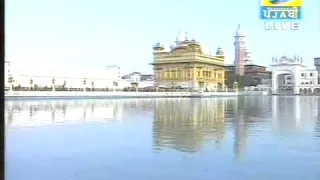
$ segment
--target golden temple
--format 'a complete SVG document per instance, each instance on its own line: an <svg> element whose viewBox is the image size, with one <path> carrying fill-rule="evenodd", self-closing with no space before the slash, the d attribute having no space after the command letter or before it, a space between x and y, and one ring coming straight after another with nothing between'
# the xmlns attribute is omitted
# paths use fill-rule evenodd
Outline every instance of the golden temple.
<svg viewBox="0 0 320 180"><path fill-rule="evenodd" d="M215 56L208 54L204 53L200 44L194 39L190 40L188 39L187 34L183 39L179 35L176 40L175 45L170 46L170 51L167 51L159 42L153 46L153 51L154 61L150 64L154 66L154 73L156 86L161 87L165 87L170 88L178 86L183 87L194 89L199 89L204 88L210 91L225 89L225 71L224 67L225 61L225 57L221 48L218 48Z"/></svg>

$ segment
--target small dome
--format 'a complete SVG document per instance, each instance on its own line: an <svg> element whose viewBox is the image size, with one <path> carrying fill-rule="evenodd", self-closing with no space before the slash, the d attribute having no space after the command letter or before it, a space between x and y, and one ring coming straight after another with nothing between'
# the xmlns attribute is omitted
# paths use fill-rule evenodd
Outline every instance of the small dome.
<svg viewBox="0 0 320 180"><path fill-rule="evenodd" d="M162 46L161 45L159 41L153 46L158 47Z"/></svg>
<svg viewBox="0 0 320 180"><path fill-rule="evenodd" d="M220 48L217 48L216 55L219 56L224 55L223 50L222 52L222 48L218 47Z"/></svg>

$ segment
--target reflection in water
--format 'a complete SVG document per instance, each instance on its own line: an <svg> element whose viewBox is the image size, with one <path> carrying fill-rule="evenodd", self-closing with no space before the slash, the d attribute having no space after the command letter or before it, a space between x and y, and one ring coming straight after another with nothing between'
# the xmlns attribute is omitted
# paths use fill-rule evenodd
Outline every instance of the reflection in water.
<svg viewBox="0 0 320 180"><path fill-rule="evenodd" d="M98 121L103 122L111 120L121 120L125 109L130 113L136 112L138 110L143 111L150 110L151 107L148 107L150 100L139 101L133 100L47 100L29 101L23 100L21 101L6 101L5 106L5 117L7 125L15 127L16 126L28 126L48 124L67 123L81 123L93 121Z"/></svg>
<svg viewBox="0 0 320 180"><path fill-rule="evenodd" d="M314 135L316 139L320 139L320 99L318 99L317 102L317 118L315 128L315 135Z"/></svg>
<svg viewBox="0 0 320 180"><path fill-rule="evenodd" d="M314 125L314 120L318 113L317 104L313 97L272 97L266 96L261 98L253 97L244 97L236 99L183 99L157 100L154 111L153 134L154 148L159 151L164 147L172 148L180 151L189 152L195 152L200 151L202 146L207 143L214 143L219 145L225 140L226 134L229 128L233 129L234 135L234 150L235 158L239 159L246 153L246 149L248 142L248 133L253 133L271 125L276 131L285 133L300 128ZM301 113L305 119L302 123Z"/></svg>
<svg viewBox="0 0 320 180"><path fill-rule="evenodd" d="M163 147L169 147L180 151L189 152L195 152L201 149L203 142L207 140L219 143L224 139L225 133L225 124L226 99L171 99L169 100L161 100L157 101L154 114L153 133L154 144L155 148L160 150Z"/></svg>
<svg viewBox="0 0 320 180"><path fill-rule="evenodd" d="M239 106L239 101L237 100L238 101L234 101L234 115L233 113L235 127L234 142L234 149L235 159L237 159L241 158L244 154L246 150L247 142L247 124L244 119L244 110L239 108L244 106Z"/></svg>
<svg viewBox="0 0 320 180"><path fill-rule="evenodd" d="M122 120L125 112L130 116L135 113L148 112L154 113L154 118L152 127L153 133L153 141L154 149L159 151L164 147L172 148L180 151L189 152L195 152L200 151L203 145L207 143L212 143L218 146L222 144L226 137L226 133L231 128L234 133L234 152L236 160L245 154L248 141L248 135L250 128L254 130L271 122L274 130L281 132L287 132L315 123L314 119L318 116L319 101L311 97L280 97L260 97L262 98L251 97L235 98L195 99L174 98L168 99L138 99L116 100L58 100L26 101L6 101L6 121L9 126L27 126L49 124L81 123L93 121L97 121L104 122L112 120ZM319 121L317 121L316 131L319 131Z"/></svg>
<svg viewBox="0 0 320 180"><path fill-rule="evenodd" d="M228 179L260 179L261 174L266 175L268 179L318 179L318 176L314 176L320 167L320 125L319 114L320 102L318 97L293 97L275 96L253 97L228 98L188 99L179 98L102 100L53 100L31 101L6 101L6 121L7 125L6 138L6 156L8 163L7 173L11 179L64 179L73 173L78 175L73 179L137 179L141 178L152 179L164 174L161 178L178 179ZM83 123L78 126L35 126L33 125L60 124L64 125L70 123ZM113 119L115 123L95 124L87 125L91 121L108 122ZM241 163L235 164L232 159L242 159ZM37 173L24 169L40 169ZM25 128L16 128L25 125L33 127ZM113 169L107 172L101 168ZM153 169L147 173L145 169Z"/></svg>
<svg viewBox="0 0 320 180"><path fill-rule="evenodd" d="M291 97L281 97L274 96L272 99L272 107L273 125L276 130L285 131L295 131L312 124L313 125L318 116L318 98L312 97L291 96Z"/></svg>

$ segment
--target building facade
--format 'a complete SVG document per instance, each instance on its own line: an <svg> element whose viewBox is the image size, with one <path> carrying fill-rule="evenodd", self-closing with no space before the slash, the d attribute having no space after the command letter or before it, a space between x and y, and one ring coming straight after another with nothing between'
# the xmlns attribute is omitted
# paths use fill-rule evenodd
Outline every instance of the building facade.
<svg viewBox="0 0 320 180"><path fill-rule="evenodd" d="M134 85L132 83L138 87L139 88L154 87L154 82L153 75L145 74L143 74L139 72L134 72L127 75L123 76L123 80L130 86Z"/></svg>
<svg viewBox="0 0 320 180"><path fill-rule="evenodd" d="M308 69L303 63L301 57L296 56L292 58L287 57L283 56L280 58L273 57L272 72L272 93L275 94L316 94L320 93L320 87L318 79L318 71L314 69Z"/></svg>
<svg viewBox="0 0 320 180"><path fill-rule="evenodd" d="M320 82L320 57L316 57L315 59L314 57L314 65L318 73L318 82Z"/></svg>
<svg viewBox="0 0 320 180"><path fill-rule="evenodd" d="M245 64L243 70L243 74L242 76L244 81L242 82L242 86L255 86L259 84L263 84L265 81L270 80L272 75L271 71L269 71L268 72L267 67L259 65L254 64L250 63L252 64ZM234 65L227 65L226 67L225 76L227 77L226 79L226 83L229 87L230 86L236 81L238 81L237 76L239 76L240 75L236 75L236 68L238 68Z"/></svg>
<svg viewBox="0 0 320 180"><path fill-rule="evenodd" d="M189 88L194 89L205 88L209 90L216 90L224 88L225 82L224 66L225 58L221 48L218 48L215 56L209 55L204 53L201 46L195 39L189 40L187 36L183 37L179 35L176 40L175 45L171 46L169 51L166 50L162 44L158 43L153 47L153 53L154 59L152 63L154 72L155 84L159 87L166 87L171 88L177 86Z"/></svg>
<svg viewBox="0 0 320 180"><path fill-rule="evenodd" d="M116 66L108 66L107 68L93 69L67 69L59 68L55 69L41 68L31 68L21 67L17 64L6 62L5 69L6 67L5 76L5 90L49 90L47 89L55 90L90 90L95 89L97 90L102 89L113 88L117 88L121 81L121 69Z"/></svg>
<svg viewBox="0 0 320 180"><path fill-rule="evenodd" d="M114 80L116 81L120 81L122 79L122 75L121 68L119 66L115 65L110 65L112 66L106 66L105 70L105 74L104 77L109 77L109 78Z"/></svg>

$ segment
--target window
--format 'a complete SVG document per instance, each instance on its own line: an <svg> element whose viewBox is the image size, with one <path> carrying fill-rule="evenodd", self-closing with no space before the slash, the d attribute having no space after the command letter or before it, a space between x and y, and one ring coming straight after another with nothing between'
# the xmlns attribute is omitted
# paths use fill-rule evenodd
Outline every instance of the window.
<svg viewBox="0 0 320 180"><path fill-rule="evenodd" d="M304 84L304 82L303 82L300 84Z"/></svg>
<svg viewBox="0 0 320 180"><path fill-rule="evenodd" d="M304 73L301 73L301 77L304 77Z"/></svg>
<svg viewBox="0 0 320 180"><path fill-rule="evenodd" d="M313 73L308 74L310 75L311 78L313 75Z"/></svg>
<svg viewBox="0 0 320 180"><path fill-rule="evenodd" d="M310 80L310 84L313 84L312 80L311 82Z"/></svg>

